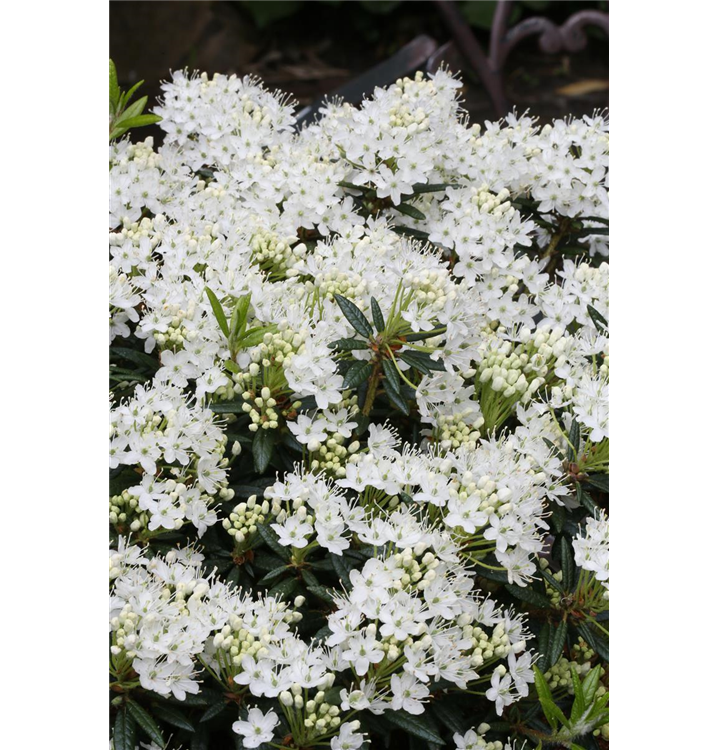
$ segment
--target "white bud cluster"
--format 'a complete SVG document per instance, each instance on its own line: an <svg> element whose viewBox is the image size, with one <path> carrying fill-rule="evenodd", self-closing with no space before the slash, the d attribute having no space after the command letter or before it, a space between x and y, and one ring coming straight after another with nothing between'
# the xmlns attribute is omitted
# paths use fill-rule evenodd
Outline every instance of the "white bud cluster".
<svg viewBox="0 0 718 750"><path fill-rule="evenodd" d="M497 194L493 194L490 190L488 185L485 183L479 188L471 187L471 193L470 202L479 208L481 213L485 214L490 213L496 216L508 215L508 217L512 216L515 211L509 199L510 195L509 191L504 188Z"/></svg>
<svg viewBox="0 0 718 750"><path fill-rule="evenodd" d="M472 666L476 668L493 659L500 659L506 657L513 650L509 637L505 631L505 624L500 621L493 629L490 635L480 626L465 625L463 630L465 638L472 640L470 649Z"/></svg>
<svg viewBox="0 0 718 750"><path fill-rule="evenodd" d="M356 272L346 272L336 268L330 268L315 275L314 286L319 293L331 300L336 293L353 301L361 308L364 304L362 299L367 289L366 281Z"/></svg>
<svg viewBox="0 0 718 750"><path fill-rule="evenodd" d="M312 699L307 700L302 706L297 706L297 695L294 699L294 708L304 708L305 718L302 725L307 729L311 731L307 734L306 739L310 739L320 736L337 729L341 725L340 708L325 701L325 690L319 690Z"/></svg>
<svg viewBox="0 0 718 750"><path fill-rule="evenodd" d="M235 552L240 552L250 547L257 530L257 526L264 523L270 508L268 500L258 503L256 495L251 495L246 502L237 504L228 517L222 521L222 526L235 541Z"/></svg>
<svg viewBox="0 0 718 750"><path fill-rule="evenodd" d="M480 428L485 423L482 414L469 423L463 420L467 417L475 417L475 410L469 408L453 414L438 414L435 418L437 425L433 434L443 450L452 450L464 446L475 449L480 436Z"/></svg>
<svg viewBox="0 0 718 750"><path fill-rule="evenodd" d="M254 262L273 280L298 275L295 266L306 257L307 248L304 243L292 245L293 238L282 238L270 230L258 230L251 239L250 245Z"/></svg>
<svg viewBox="0 0 718 750"><path fill-rule="evenodd" d="M424 268L416 272L409 273L401 280L406 288L411 289L419 305L435 312L443 310L448 300L456 300L457 293L449 279L449 271L445 268Z"/></svg>

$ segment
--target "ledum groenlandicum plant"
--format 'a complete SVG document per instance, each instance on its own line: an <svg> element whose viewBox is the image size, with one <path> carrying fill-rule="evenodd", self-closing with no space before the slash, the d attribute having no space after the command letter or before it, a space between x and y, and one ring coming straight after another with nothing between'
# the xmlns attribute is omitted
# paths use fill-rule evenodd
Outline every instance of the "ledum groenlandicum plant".
<svg viewBox="0 0 718 750"><path fill-rule="evenodd" d="M315 122L297 130L292 102L250 78L175 72L149 115L120 90L110 66L110 705L113 750L144 748L390 748L478 750L608 747L608 330L608 122L602 113L541 125L527 115L475 126L460 107L460 80L445 71L402 79L355 106L328 102ZM134 135L149 117L165 131L161 147Z"/></svg>

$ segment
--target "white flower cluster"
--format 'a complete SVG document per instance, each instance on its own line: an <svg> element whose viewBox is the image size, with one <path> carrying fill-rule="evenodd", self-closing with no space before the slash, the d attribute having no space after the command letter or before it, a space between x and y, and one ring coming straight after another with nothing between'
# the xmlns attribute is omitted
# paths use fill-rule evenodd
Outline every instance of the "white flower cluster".
<svg viewBox="0 0 718 750"><path fill-rule="evenodd" d="M163 87L164 146L120 140L110 146L110 350L156 366L152 379L140 373L113 396L110 433L110 475L121 484L110 496L110 519L118 542L110 560L112 673L119 686L136 686L181 700L199 689L198 679L214 679L244 707L233 729L247 748L274 741L275 730L288 728L295 745L357 750L367 741L353 712L422 714L437 689L481 690L498 712L529 694L534 657L522 616L475 591L476 573L495 571L522 588L535 576L552 510L578 507L570 477L608 465L608 264L599 259L608 255L608 124L601 115L540 127L528 116L472 127L458 104L459 81L444 71L400 80L356 106L330 102L315 122L295 132L292 103L249 78L176 72ZM253 581L254 545L266 544L287 563L270 571L288 590L339 561L341 585L306 589L332 607L316 640L300 635L304 595L289 603L276 596L241 591L203 570L202 546L231 545L233 570ZM573 542L576 564L608 586L608 520L601 514ZM485 740L487 724L453 737L458 750L509 750L509 745ZM189 534L196 546L152 556L170 532ZM233 503L232 470L238 485L257 487L246 501ZM283 467L269 487L265 476Z"/></svg>
<svg viewBox="0 0 718 750"><path fill-rule="evenodd" d="M592 572L597 580L601 582L608 590L609 584L609 520L605 513L599 509L596 517L587 519L583 533L576 536L573 541L574 556L576 565L586 571Z"/></svg>
<svg viewBox="0 0 718 750"><path fill-rule="evenodd" d="M197 693L200 685L195 678L199 662L233 677L234 684L249 685L254 695L266 695L267 691L252 674L250 668L271 647L287 643L291 624L301 619L301 615L274 598L252 598L222 582L202 576L203 555L190 548L170 551L163 557L159 556L149 559L139 547L129 545L121 537L118 549L110 552L110 616L112 673L117 678L132 671L137 674L143 688L183 700L187 693ZM290 676L301 679L303 673L298 671ZM307 647L299 640L300 649Z"/></svg>
<svg viewBox="0 0 718 750"><path fill-rule="evenodd" d="M209 506L217 496L227 501L235 495L227 486L227 460L224 456L227 439L210 410L187 400L179 388L156 381L150 389L137 385L133 397L110 411L110 469L122 466L138 468L137 484L126 488L121 495L111 498L110 520L122 533L137 532L145 528L152 532L157 529L176 530L189 521L197 528L199 536L218 519Z"/></svg>

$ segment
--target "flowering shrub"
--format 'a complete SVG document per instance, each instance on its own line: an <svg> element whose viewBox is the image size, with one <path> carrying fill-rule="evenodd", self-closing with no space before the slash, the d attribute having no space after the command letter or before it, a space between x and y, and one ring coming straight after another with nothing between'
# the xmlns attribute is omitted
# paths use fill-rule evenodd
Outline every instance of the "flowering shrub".
<svg viewBox="0 0 718 750"><path fill-rule="evenodd" d="M459 105L459 80L443 71L399 80L356 106L327 102L319 120L295 133L292 103L248 78L174 73L153 116L140 114L145 103L123 116L119 91L110 77L114 136L110 147L110 590L110 665L114 748L323 747L340 750L374 747L489 749L554 746L593 749L608 745L608 320L607 121L600 115L539 126L528 116L471 126ZM158 118L165 135L162 148L115 135Z"/></svg>

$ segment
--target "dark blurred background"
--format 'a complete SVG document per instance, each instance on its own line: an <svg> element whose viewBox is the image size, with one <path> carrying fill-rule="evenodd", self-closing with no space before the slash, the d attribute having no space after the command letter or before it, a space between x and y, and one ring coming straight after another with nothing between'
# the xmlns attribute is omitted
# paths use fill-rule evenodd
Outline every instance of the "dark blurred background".
<svg viewBox="0 0 718 750"><path fill-rule="evenodd" d="M151 106L159 92L159 82L168 77L170 70L185 67L212 72L258 75L269 88L291 92L301 105L310 105L388 58L420 35L429 35L440 47L454 38L437 3L395 0L321 0L152 2L113 0L110 4L110 52L124 88L144 78L143 93L149 96ZM540 50L537 35L521 40L509 54L504 67L504 92L509 105L521 112L527 109L544 121L570 114L579 115L608 107L608 35L594 26L585 28L588 43L581 52L548 54ZM574 14L586 10L608 11L608 3L543 0L513 2L509 22L510 26L538 15L559 26ZM474 122L498 117L482 81L454 44L445 56L453 71L461 70L464 83L464 104ZM453 4L486 54L489 50L491 24L498 2L466 0Z"/></svg>

